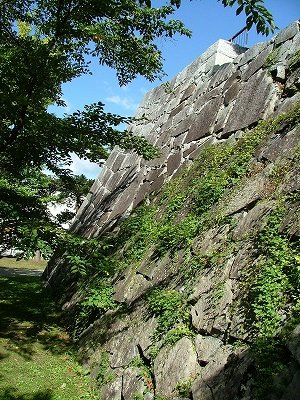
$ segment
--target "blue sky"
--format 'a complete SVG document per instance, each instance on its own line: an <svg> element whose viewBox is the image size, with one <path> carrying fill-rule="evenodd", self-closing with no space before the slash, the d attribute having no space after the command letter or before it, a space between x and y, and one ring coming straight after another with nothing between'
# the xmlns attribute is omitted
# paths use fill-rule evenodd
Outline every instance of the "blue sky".
<svg viewBox="0 0 300 400"><path fill-rule="evenodd" d="M170 79L205 51L211 45L219 39L228 39L245 26L245 18L243 14L236 16L234 7L224 8L221 3L216 0L182 0L182 5L172 18L181 20L193 33L191 39L180 36L172 39L158 39L158 46L162 50L164 59L164 69L167 75L163 81L149 82L140 76L125 87L119 87L117 79L113 70L99 65L95 59L92 65L93 76L89 75L78 78L63 86L64 99L67 105L65 109L52 108L59 116L65 112L70 113L82 108L86 104L101 101L106 104L106 111L127 116L133 116L138 105L141 101L145 93L161 83ZM300 0L264 0L265 5L273 15L277 26L282 29L300 17ZM84 174L90 178L95 178L100 171L100 167L74 157L72 168L76 174ZM255 27L248 34L248 48L260 41L264 41L270 39L256 34ZM155 4L162 4L165 2L156 0Z"/></svg>

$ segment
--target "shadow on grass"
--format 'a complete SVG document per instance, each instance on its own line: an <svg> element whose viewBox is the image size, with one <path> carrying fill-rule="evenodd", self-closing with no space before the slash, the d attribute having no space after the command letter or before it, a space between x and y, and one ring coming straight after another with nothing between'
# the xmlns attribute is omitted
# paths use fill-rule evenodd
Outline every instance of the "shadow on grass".
<svg viewBox="0 0 300 400"><path fill-rule="evenodd" d="M59 322L59 315L49 294L43 287L40 277L32 276L20 276L6 277L0 276L0 338L9 339L7 346L7 350L17 353L25 358L30 359L35 350L34 343L38 342L54 354L60 354L65 353L69 344L68 336L60 329Z"/></svg>
<svg viewBox="0 0 300 400"><path fill-rule="evenodd" d="M53 398L52 392L48 390L44 391L40 391L34 394L30 395L24 394L25 395L19 394L15 388L6 388L3 393L0 393L0 400L52 400Z"/></svg>

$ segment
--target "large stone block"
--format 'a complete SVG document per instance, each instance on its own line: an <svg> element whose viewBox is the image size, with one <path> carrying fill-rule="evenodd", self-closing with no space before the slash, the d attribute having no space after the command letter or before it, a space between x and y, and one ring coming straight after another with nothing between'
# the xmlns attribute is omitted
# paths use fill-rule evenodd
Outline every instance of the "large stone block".
<svg viewBox="0 0 300 400"><path fill-rule="evenodd" d="M195 346L200 364L201 365L205 364L212 360L214 355L220 348L223 344L221 340L217 338L210 336L208 336L196 335L195 340Z"/></svg>
<svg viewBox="0 0 300 400"><path fill-rule="evenodd" d="M238 67L241 67L246 64L250 62L259 54L263 51L265 50L265 48L270 44L267 42L261 42L257 43L245 52L242 56L240 61L238 65Z"/></svg>
<svg viewBox="0 0 300 400"><path fill-rule="evenodd" d="M207 90L204 94L200 94L195 101L193 105L193 110L196 114L197 113L202 110L202 109L209 101L218 97L220 97L220 96L222 92L222 87L218 87L210 90Z"/></svg>
<svg viewBox="0 0 300 400"><path fill-rule="evenodd" d="M122 376L115 378L113 382L103 385L103 386L101 390L101 398L103 399L116 400L122 400Z"/></svg>
<svg viewBox="0 0 300 400"><path fill-rule="evenodd" d="M295 21L295 22L291 24L286 28L280 31L275 37L275 44L277 44L277 45L288 40L289 39L293 38L295 35L299 33L299 21Z"/></svg>
<svg viewBox="0 0 300 400"><path fill-rule="evenodd" d="M182 156L182 155L181 151L177 151L176 153L170 155L167 161L167 174L170 176L178 169L181 164Z"/></svg>
<svg viewBox="0 0 300 400"><path fill-rule="evenodd" d="M231 112L234 106L234 101L231 101L226 107L222 106L217 114L216 123L214 127L214 132L219 133L218 138L226 138L231 135L231 132L224 133L223 130L227 122Z"/></svg>
<svg viewBox="0 0 300 400"><path fill-rule="evenodd" d="M117 302L131 304L140 298L150 288L154 285L154 283L145 278L142 274L137 274L135 268L130 269L125 272L124 277L115 284L114 289L115 291L114 298Z"/></svg>
<svg viewBox="0 0 300 400"><path fill-rule="evenodd" d="M139 368L134 367L130 367L125 370L123 376L122 396L122 400L130 400L134 399L135 396L142 396L146 388L144 381L141 375L141 370L140 372Z"/></svg>
<svg viewBox="0 0 300 400"><path fill-rule="evenodd" d="M277 93L273 85L272 78L268 76L266 72L262 71L259 71L249 78L248 82L242 85L233 108L231 112L223 132L233 132L247 127L261 119L264 115L267 108L268 108L272 98L277 98Z"/></svg>
<svg viewBox="0 0 300 400"><path fill-rule="evenodd" d="M135 357L139 354L135 342L134 333L130 327L113 336L105 345L105 349L109 354L109 360L111 368L117 368L124 367L128 366L131 361Z"/></svg>
<svg viewBox="0 0 300 400"><path fill-rule="evenodd" d="M284 136L280 135L273 137L271 142L258 154L258 160L267 160L272 162L281 160L286 159L290 159L292 158L297 147L297 145L300 141L300 127L296 127L295 129L288 134Z"/></svg>
<svg viewBox="0 0 300 400"><path fill-rule="evenodd" d="M224 95L224 104L226 108L233 100L235 100L239 92L241 85L238 81L237 81L233 83L226 91Z"/></svg>
<svg viewBox="0 0 300 400"><path fill-rule="evenodd" d="M172 348L165 348L161 350L154 362L154 371L156 386L156 395L158 396L170 398L175 397L176 392L175 389L177 384L188 379L194 380L199 372L199 366L197 360L197 356L192 341L185 337L177 342Z"/></svg>
<svg viewBox="0 0 300 400"><path fill-rule="evenodd" d="M268 56L271 52L274 46L270 45L269 45L250 62L247 68L243 71L242 76L242 81L246 81L260 69L263 67L266 61Z"/></svg>
<svg viewBox="0 0 300 400"><path fill-rule="evenodd" d="M264 201L266 202L261 202L255 205L252 209L247 212L244 212L240 217L237 222L237 226L233 229L232 236L233 240L240 240L246 237L251 233L252 234L260 230L265 226L266 222L266 217L271 211L274 206L275 206L273 201Z"/></svg>
<svg viewBox="0 0 300 400"><path fill-rule="evenodd" d="M188 86L188 87L183 93L180 100L180 103L184 102L185 100L189 99L190 96L195 92L196 88L196 87L195 83L192 83L192 84Z"/></svg>
<svg viewBox="0 0 300 400"><path fill-rule="evenodd" d="M185 144L202 138L211 134L214 128L214 125L216 121L217 114L222 103L222 99L220 96L210 101L201 109L200 113L194 116L194 120L189 129L189 131L185 140Z"/></svg>
<svg viewBox="0 0 300 400"><path fill-rule="evenodd" d="M189 130L189 129L193 122L195 117L193 115L189 115L186 119L182 121L176 126L173 127L175 128L171 131L171 135L174 137L176 137Z"/></svg>
<svg viewBox="0 0 300 400"><path fill-rule="evenodd" d="M227 63L220 66L219 67L211 78L209 84L209 89L218 87L232 75L236 70L236 68L234 64L230 62L231 63Z"/></svg>
<svg viewBox="0 0 300 400"><path fill-rule="evenodd" d="M244 209L248 210L254 207L255 203L259 200L263 199L267 194L270 189L269 180L267 176L267 171L263 171L263 172L252 177L247 180L243 186L240 191L233 195L224 211L224 215L234 214Z"/></svg>

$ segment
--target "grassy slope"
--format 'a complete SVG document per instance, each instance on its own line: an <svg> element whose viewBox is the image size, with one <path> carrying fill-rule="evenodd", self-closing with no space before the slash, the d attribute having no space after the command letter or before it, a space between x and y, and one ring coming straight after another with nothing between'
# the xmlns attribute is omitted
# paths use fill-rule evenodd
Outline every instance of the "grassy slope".
<svg viewBox="0 0 300 400"><path fill-rule="evenodd" d="M68 336L59 325L59 316L55 311L55 307L44 289L38 277L24 276L16 277L0 277L0 400L68 400L89 399L93 398L88 388L88 380L83 370L74 360L71 354L71 349Z"/></svg>

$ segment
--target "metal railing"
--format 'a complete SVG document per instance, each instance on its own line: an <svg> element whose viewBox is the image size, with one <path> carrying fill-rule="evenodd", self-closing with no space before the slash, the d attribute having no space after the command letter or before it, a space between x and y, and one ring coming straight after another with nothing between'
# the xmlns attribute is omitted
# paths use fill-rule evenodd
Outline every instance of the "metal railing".
<svg viewBox="0 0 300 400"><path fill-rule="evenodd" d="M229 42L234 43L238 45L243 47L247 47L248 41L248 31L246 26L243 28L238 32L231 38L230 37Z"/></svg>

